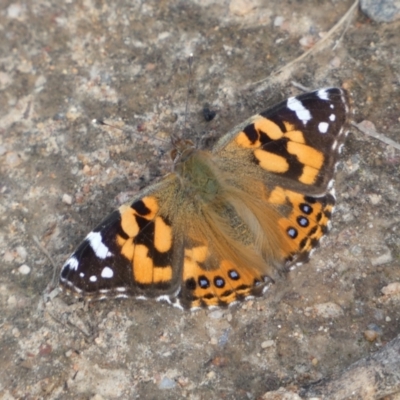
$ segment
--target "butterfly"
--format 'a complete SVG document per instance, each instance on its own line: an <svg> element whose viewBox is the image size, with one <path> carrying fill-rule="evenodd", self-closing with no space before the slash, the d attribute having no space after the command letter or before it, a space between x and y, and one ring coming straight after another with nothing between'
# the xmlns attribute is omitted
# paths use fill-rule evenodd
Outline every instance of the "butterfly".
<svg viewBox="0 0 400 400"><path fill-rule="evenodd" d="M345 90L338 88L325 88L288 99L248 119L220 138L211 151L197 149L191 141L180 139L173 140L173 171L158 182L140 191L131 202L120 207L103 220L83 241L63 265L60 275L60 285L83 298L92 299L135 297L140 299L153 298L166 301L180 308L192 308L226 306L249 297L261 295L268 289L276 273L308 260L310 254L329 229L335 201L333 186L335 166L347 133L349 109L349 96Z"/></svg>

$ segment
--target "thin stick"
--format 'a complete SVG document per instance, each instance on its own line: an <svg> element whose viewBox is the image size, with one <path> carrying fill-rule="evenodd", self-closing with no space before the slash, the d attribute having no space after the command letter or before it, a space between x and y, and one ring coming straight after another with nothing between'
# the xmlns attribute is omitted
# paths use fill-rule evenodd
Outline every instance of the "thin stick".
<svg viewBox="0 0 400 400"><path fill-rule="evenodd" d="M284 66L273 72L268 77L256 82L255 82L250 85L259 85L265 82L271 78L285 71L290 69L291 67L310 55L312 53L320 50L322 46L343 24L351 15L353 11L357 8L359 1L360 0L356 0L353 4L338 22L328 31L326 35L322 38L312 47L301 55Z"/></svg>
<svg viewBox="0 0 400 400"><path fill-rule="evenodd" d="M349 17L347 20L347 23L339 38L336 42L334 46L333 45L332 50L335 50L336 48L339 44L343 38L349 27L351 19ZM354 7L354 4L353 5Z"/></svg>
<svg viewBox="0 0 400 400"><path fill-rule="evenodd" d="M311 91L312 89L305 86L300 83L295 81L291 81L292 86L293 86L305 92Z"/></svg>
<svg viewBox="0 0 400 400"><path fill-rule="evenodd" d="M360 131L365 134L375 138L381 141L386 144L391 146L399 150L400 150L400 144L396 142L384 135L372 129L371 129L364 125L366 124L351 122L351 125L355 127Z"/></svg>
<svg viewBox="0 0 400 400"><path fill-rule="evenodd" d="M136 139L141 140L143 137L136 132L132 129L128 127L128 129L125 129L108 123L103 120L97 119L93 119L92 122L95 125L99 125L108 127L119 130L119 131L131 133ZM165 143L169 144L170 142L169 140L165 140L165 139L154 136L149 136L151 139L160 141L161 143Z"/></svg>
<svg viewBox="0 0 400 400"><path fill-rule="evenodd" d="M42 252L46 255L53 267L53 274L52 281L50 281L54 284L55 283L57 266L49 253L41 244L38 238L34 235L33 234L32 238L35 243Z"/></svg>

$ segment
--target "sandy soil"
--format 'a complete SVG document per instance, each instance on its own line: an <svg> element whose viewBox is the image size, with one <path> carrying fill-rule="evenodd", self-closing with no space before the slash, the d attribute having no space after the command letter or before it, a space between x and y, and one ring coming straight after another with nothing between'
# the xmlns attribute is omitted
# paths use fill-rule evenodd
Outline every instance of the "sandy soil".
<svg viewBox="0 0 400 400"><path fill-rule="evenodd" d="M168 139L172 132L182 132L188 77L187 55L194 52L193 88L188 119L191 138L218 137L244 119L299 91L291 80L310 88L339 85L352 92L356 122L367 120L390 139L400 142L400 22L377 25L357 10L328 41L299 62L279 74L274 73L315 45L344 15L353 2L345 0L295 2L290 0L212 1L100 1L88 0L18 2L4 1L0 5L0 255L0 397L4 399L255 399L282 386L296 388L339 372L355 361L374 352L400 333L400 264L400 151L353 129L346 143L337 175L337 206L332 231L310 261L277 281L264 297L227 310L183 312L165 304L127 300L83 304L61 294L44 303L42 295L53 276L53 268L43 250L36 245L35 237L59 267L94 224L140 189L169 170ZM218 112L215 119L207 123L201 112L205 105ZM91 123L95 117L125 129L102 128Z"/></svg>

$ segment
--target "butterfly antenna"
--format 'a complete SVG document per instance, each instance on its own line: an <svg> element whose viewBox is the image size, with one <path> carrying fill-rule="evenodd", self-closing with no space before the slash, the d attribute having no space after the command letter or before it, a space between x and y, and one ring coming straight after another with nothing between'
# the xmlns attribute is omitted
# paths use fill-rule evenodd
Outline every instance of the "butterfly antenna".
<svg viewBox="0 0 400 400"><path fill-rule="evenodd" d="M119 127L108 123L103 120L97 119L93 119L92 122L95 125L100 125L105 126L122 131L123 132L128 132L132 134L137 139L141 139L144 137L143 136L136 132L132 130L127 130L124 128ZM151 136L152 139L160 141L162 143L168 143L168 141L164 139L156 137L157 136Z"/></svg>

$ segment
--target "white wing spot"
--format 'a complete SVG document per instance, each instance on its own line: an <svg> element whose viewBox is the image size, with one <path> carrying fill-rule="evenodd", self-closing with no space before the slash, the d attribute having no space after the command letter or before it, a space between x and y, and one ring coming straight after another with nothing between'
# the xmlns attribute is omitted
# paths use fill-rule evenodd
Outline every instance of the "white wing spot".
<svg viewBox="0 0 400 400"><path fill-rule="evenodd" d="M82 278L86 275L82 272L79 273L80 278Z"/></svg>
<svg viewBox="0 0 400 400"><path fill-rule="evenodd" d="M104 278L112 278L114 276L114 272L113 271L110 267L106 266L107 267L104 267L101 273L101 277Z"/></svg>
<svg viewBox="0 0 400 400"><path fill-rule="evenodd" d="M312 117L310 111L305 108L301 102L297 98L293 97L292 97L287 100L287 107L291 110L295 112L298 119L301 120L305 125L310 119L311 121Z"/></svg>
<svg viewBox="0 0 400 400"><path fill-rule="evenodd" d="M70 257L65 264L64 263L63 269L68 268L75 271L78 269L79 263L79 262L76 257L72 256L74 257Z"/></svg>
<svg viewBox="0 0 400 400"><path fill-rule="evenodd" d="M91 276L90 276L89 280L92 282L96 282L97 281L97 277L93 275Z"/></svg>
<svg viewBox="0 0 400 400"><path fill-rule="evenodd" d="M330 121L334 122L336 119L336 115L335 114L331 114L329 117Z"/></svg>
<svg viewBox="0 0 400 400"><path fill-rule="evenodd" d="M328 130L329 124L326 122L320 122L318 125L319 132L323 134L327 132Z"/></svg>
<svg viewBox="0 0 400 400"><path fill-rule="evenodd" d="M102 237L100 233L101 232L91 232L87 235L86 239L89 243L92 249L98 258L103 259L104 259L109 256L112 256L108 248L102 241Z"/></svg>
<svg viewBox="0 0 400 400"><path fill-rule="evenodd" d="M332 104L330 104L330 108L333 109L334 109L334 105Z"/></svg>
<svg viewBox="0 0 400 400"><path fill-rule="evenodd" d="M328 91L326 89L323 89L319 90L317 94L320 99L323 100L329 100Z"/></svg>
<svg viewBox="0 0 400 400"><path fill-rule="evenodd" d="M167 295L162 295L156 298L157 301L164 301L168 303L168 304L172 304L170 297Z"/></svg>

